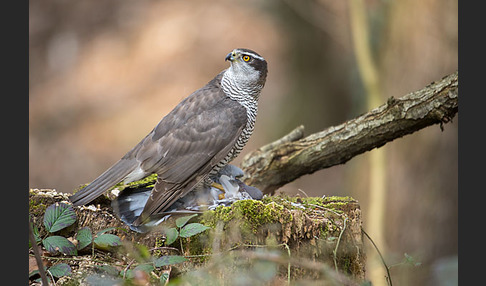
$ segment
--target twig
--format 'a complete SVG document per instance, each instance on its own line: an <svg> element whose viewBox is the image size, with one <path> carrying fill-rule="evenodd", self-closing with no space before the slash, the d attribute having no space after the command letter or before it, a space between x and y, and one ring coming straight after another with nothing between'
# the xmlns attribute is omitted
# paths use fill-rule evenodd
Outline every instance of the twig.
<svg viewBox="0 0 486 286"><path fill-rule="evenodd" d="M38 248L33 231L31 218L29 215L29 237L34 253L39 272L41 277L42 285L48 286L48 282L45 270L42 261L41 255Z"/></svg>
<svg viewBox="0 0 486 286"><path fill-rule="evenodd" d="M157 250L172 250L176 251L180 253L180 250L176 248L172 247L163 246L161 247L155 247L148 250L151 252Z"/></svg>
<svg viewBox="0 0 486 286"><path fill-rule="evenodd" d="M306 205L321 209L325 211L327 211L335 214L339 216L343 216L345 214L340 213L335 210L328 208L318 205L314 204L308 204Z"/></svg>
<svg viewBox="0 0 486 286"><path fill-rule="evenodd" d="M135 261L135 259L132 259L127 265L124 270L123 275L123 277L122 277L124 281L126 278L126 276L127 272L131 266Z"/></svg>
<svg viewBox="0 0 486 286"><path fill-rule="evenodd" d="M51 278L51 280L54 286L56 286L55 280L53 275L52 274L48 269L47 272Z"/></svg>
<svg viewBox="0 0 486 286"><path fill-rule="evenodd" d="M290 285L291 273L291 261L290 263L291 254L290 247L285 243L283 243L284 247L288 250L287 251L289 258L289 260L287 268L287 273L288 271L287 278L287 285Z"/></svg>
<svg viewBox="0 0 486 286"><path fill-rule="evenodd" d="M374 247L378 254L382 262L382 263L386 270L387 274L387 279L388 285L392 286L392 282L391 275L389 271L389 268L386 263L381 253L376 245L369 235L365 232L363 228L361 228L362 233L368 238Z"/></svg>
<svg viewBox="0 0 486 286"><path fill-rule="evenodd" d="M307 197L309 197L307 193L306 192L299 188L298 191L302 193Z"/></svg>
<svg viewBox="0 0 486 286"><path fill-rule="evenodd" d="M344 219L343 224L343 226L338 238L335 249L333 251L333 258L336 272L337 270L338 272L337 259L337 252L340 242L341 239L344 232L346 228L346 222L348 218L347 215Z"/></svg>

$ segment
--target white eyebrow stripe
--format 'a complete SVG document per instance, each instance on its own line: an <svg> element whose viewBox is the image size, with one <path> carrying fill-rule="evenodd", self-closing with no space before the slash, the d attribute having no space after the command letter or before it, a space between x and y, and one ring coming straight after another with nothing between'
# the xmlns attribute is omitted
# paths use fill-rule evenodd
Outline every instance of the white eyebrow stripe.
<svg viewBox="0 0 486 286"><path fill-rule="evenodd" d="M264 58L260 56L250 52L243 51L240 53L244 54L249 55L253 57L262 61L266 60Z"/></svg>

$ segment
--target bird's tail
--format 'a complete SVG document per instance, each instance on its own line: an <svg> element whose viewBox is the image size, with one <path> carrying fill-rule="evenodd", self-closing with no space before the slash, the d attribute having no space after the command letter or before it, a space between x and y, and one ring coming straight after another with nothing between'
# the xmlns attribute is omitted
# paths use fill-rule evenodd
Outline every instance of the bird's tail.
<svg viewBox="0 0 486 286"><path fill-rule="evenodd" d="M94 181L84 188L80 190L70 197L71 202L76 206L84 205L90 202L115 185L120 182L128 175L137 167L136 161L134 160L121 159L97 178Z"/></svg>
<svg viewBox="0 0 486 286"><path fill-rule="evenodd" d="M126 224L133 230L139 232L146 232L146 229L143 227L134 226L133 223L141 214L153 188L146 188L134 189L126 188L113 200L111 204L116 215Z"/></svg>
<svg viewBox="0 0 486 286"><path fill-rule="evenodd" d="M196 195L189 195L189 199L185 197L177 201L169 207L169 211L155 214L144 220L142 224L133 224L141 215L146 203L149 198L153 188L152 187L146 188L131 188L129 187L124 189L120 193L112 202L111 205L117 217L127 225L129 226L131 230L141 233L145 233L157 227L161 223L165 221L172 216L178 217L179 216L197 213L202 213L199 211L185 209L186 204L195 204L195 199L190 199Z"/></svg>

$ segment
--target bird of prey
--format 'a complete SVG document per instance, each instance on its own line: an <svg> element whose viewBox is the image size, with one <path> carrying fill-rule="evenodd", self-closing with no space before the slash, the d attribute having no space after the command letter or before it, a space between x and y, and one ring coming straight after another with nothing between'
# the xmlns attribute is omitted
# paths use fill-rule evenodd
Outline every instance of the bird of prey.
<svg viewBox="0 0 486 286"><path fill-rule="evenodd" d="M141 225L151 216L165 211L175 202L196 188L212 185L210 177L216 175L220 169L237 156L245 145L253 131L257 113L259 95L266 81L267 71L267 61L257 53L248 49L235 49L226 56L225 60L230 62L230 67L222 71L204 86L191 94L183 100L157 124L153 130L117 162L87 186L69 198L75 206L87 204L121 181L126 183L138 180L155 173L157 174L157 181L153 188L140 216L133 222L134 226Z"/></svg>

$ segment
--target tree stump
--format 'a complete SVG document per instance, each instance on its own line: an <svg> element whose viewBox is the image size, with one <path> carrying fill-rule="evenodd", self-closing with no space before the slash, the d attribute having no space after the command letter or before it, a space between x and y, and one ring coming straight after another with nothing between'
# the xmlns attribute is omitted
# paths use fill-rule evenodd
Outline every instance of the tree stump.
<svg viewBox="0 0 486 286"><path fill-rule="evenodd" d="M194 270L203 271L210 268L215 262L233 255L232 265L227 263L216 271L207 271L212 275L224 279L243 270L235 266L243 260L248 261L252 265L260 261L269 261L278 265L275 279L298 281L309 279L316 280L332 279L346 285L356 285L365 280L365 259L361 227L361 210L357 201L349 197L290 197L282 195L264 197L261 201L251 200L238 201L227 207L221 205L214 210L206 211L193 219L211 228L195 236L188 238L180 238L170 246L178 249L190 261L180 266L181 278L187 272ZM73 237L76 230L87 225L93 232L112 227L119 227L127 230L113 229L114 233L120 236L124 242L142 244L151 249L163 246L164 237L163 230L142 234L131 231L114 215L109 200L113 196L110 192L87 206L75 207L77 218L76 224L66 230L62 230L66 237ZM29 193L29 210L34 226L40 230L41 236L46 234L42 224L42 219L47 206L57 202L69 203L68 194L59 193L50 189L31 189ZM73 272L82 273L93 267L93 263L85 265L72 261ZM172 227L173 219L167 222L168 227ZM103 257L97 257L99 265Z"/></svg>

